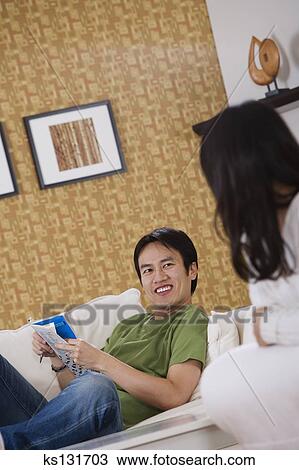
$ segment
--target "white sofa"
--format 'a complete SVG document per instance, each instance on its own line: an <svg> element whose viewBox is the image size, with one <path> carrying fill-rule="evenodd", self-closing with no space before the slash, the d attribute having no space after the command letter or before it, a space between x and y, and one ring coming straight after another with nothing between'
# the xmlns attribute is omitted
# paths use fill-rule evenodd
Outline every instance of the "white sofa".
<svg viewBox="0 0 299 470"><path fill-rule="evenodd" d="M236 444L234 438L216 427L206 413L200 395L200 383L188 403L150 418L123 432L85 442L71 447L78 449L93 449L97 448L114 449L216 449L231 447ZM136 289L130 289L118 295L99 297L67 313L67 317L77 335L95 345L102 347L119 320L144 311L144 307L140 304L140 292ZM49 358L45 358L40 365L39 359L31 350L32 327L28 324L16 330L0 330L0 353L8 359L21 374L49 400L55 396L60 390L55 373L51 371ZM252 341L248 328L244 329L244 322L250 322L250 309L244 308L225 314L213 313L210 318L208 330L208 363L223 353L242 343Z"/></svg>

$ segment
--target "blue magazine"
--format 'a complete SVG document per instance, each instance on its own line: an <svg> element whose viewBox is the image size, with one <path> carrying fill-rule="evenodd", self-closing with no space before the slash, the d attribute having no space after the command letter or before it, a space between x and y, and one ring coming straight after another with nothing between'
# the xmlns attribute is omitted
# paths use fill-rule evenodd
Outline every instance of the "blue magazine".
<svg viewBox="0 0 299 470"><path fill-rule="evenodd" d="M50 317L46 319L32 323L34 324L44 326L42 325L46 325L50 323L54 323L57 334L64 339L76 339L76 336L74 332L70 326L65 319L63 315L55 315L57 316Z"/></svg>

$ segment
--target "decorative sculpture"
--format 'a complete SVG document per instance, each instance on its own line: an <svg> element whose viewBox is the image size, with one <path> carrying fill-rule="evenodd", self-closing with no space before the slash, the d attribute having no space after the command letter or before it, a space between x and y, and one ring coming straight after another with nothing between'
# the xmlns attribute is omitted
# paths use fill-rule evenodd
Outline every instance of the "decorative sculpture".
<svg viewBox="0 0 299 470"><path fill-rule="evenodd" d="M279 51L274 41L270 39L265 39L262 41L258 40L254 35L251 41L249 53L249 73L252 80L259 85L267 85L268 91L269 92L265 93L266 97L278 94L282 91L278 88L276 80L280 65L280 56ZM259 60L262 68L260 70L255 63L255 46L259 46ZM273 81L275 89L271 91L270 85Z"/></svg>

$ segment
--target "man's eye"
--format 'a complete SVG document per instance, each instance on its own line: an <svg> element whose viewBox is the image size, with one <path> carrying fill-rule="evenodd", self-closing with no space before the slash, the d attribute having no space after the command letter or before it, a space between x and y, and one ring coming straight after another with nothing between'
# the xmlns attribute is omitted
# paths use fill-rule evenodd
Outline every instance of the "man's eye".
<svg viewBox="0 0 299 470"><path fill-rule="evenodd" d="M163 267L165 267L163 268L167 267L165 268L173 266L173 263L166 263L166 265L165 263Z"/></svg>
<svg viewBox="0 0 299 470"><path fill-rule="evenodd" d="M147 274L151 272L151 270L152 269L148 268L144 270L142 274L145 275L143 274Z"/></svg>

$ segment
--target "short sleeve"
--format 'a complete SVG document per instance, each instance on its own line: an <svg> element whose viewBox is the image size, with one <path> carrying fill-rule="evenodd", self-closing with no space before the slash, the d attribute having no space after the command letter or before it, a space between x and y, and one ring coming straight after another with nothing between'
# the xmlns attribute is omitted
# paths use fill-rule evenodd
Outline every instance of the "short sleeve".
<svg viewBox="0 0 299 470"><path fill-rule="evenodd" d="M207 339L208 319L206 315L196 308L197 309L190 309L179 321L176 326L172 337L171 346L171 354L169 366L187 361L187 360L192 359L199 361L204 366L206 361L207 349Z"/></svg>

